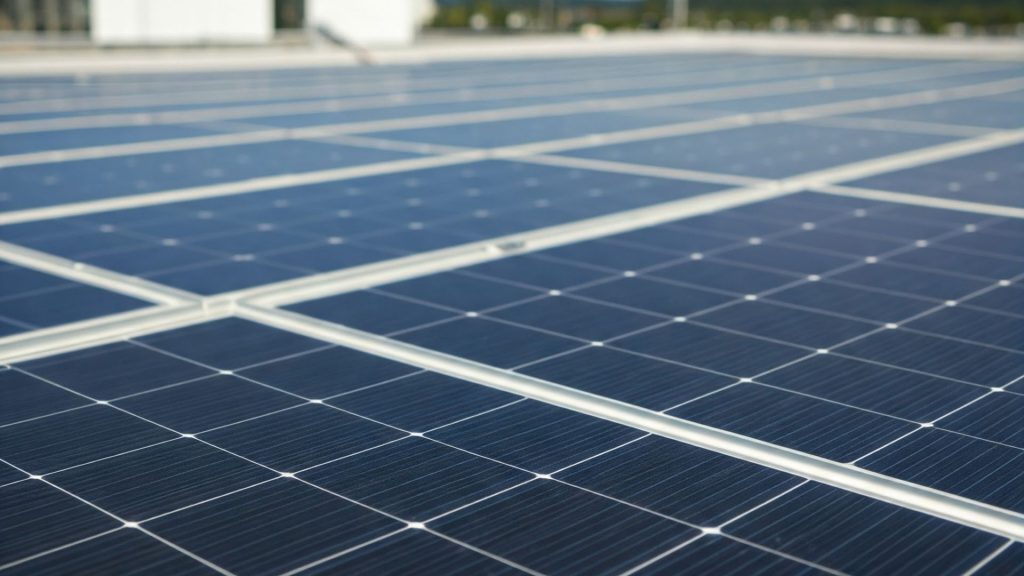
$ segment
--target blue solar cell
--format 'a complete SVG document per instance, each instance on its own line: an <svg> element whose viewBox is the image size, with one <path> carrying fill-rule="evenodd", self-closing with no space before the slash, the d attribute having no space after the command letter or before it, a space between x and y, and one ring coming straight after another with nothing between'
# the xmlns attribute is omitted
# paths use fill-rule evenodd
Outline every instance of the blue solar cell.
<svg viewBox="0 0 1024 576"><path fill-rule="evenodd" d="M787 231L797 232L796 226L800 224L800 230L808 223L823 221L829 223L841 216L849 217L854 211L849 205L824 204L820 201L806 201L806 194L741 205L719 213L714 213L710 216L718 215L775 221L790 224ZM782 231L777 228L774 232ZM682 225L687 225L685 220ZM864 208L862 204L858 206Z"/></svg>
<svg viewBox="0 0 1024 576"><path fill-rule="evenodd" d="M157 282L203 295L209 295L248 288L254 286L287 280L305 275L302 271L264 262L246 260L242 261L214 262L186 268L151 274L147 277Z"/></svg>
<svg viewBox="0 0 1024 576"><path fill-rule="evenodd" d="M305 243L313 243L315 238L278 230L272 230L245 231L229 234L223 234L187 240L186 245L228 254L252 254L280 247Z"/></svg>
<svg viewBox="0 0 1024 576"><path fill-rule="evenodd" d="M281 479L232 494L219 499L147 522L145 526L160 536L235 573L283 573L402 528L403 524L371 510L291 479Z"/></svg>
<svg viewBox="0 0 1024 576"><path fill-rule="evenodd" d="M791 273L763 270L706 259L700 259L650 270L646 273L653 276L690 284L741 294L758 293L797 281L800 277Z"/></svg>
<svg viewBox="0 0 1024 576"><path fill-rule="evenodd" d="M250 223L217 216L214 212L191 211L182 215L183 208L196 203L186 203L178 205L163 206L161 212L148 217L137 209L103 213L84 216L92 221L108 227L113 226L114 231L124 234L139 235L163 239L175 239L227 235L233 235L247 231L256 231Z"/></svg>
<svg viewBox="0 0 1024 576"><path fill-rule="evenodd" d="M57 220L51 219L25 222L0 226L0 239L7 242L18 243L31 239L68 234L78 231L85 231L88 227L75 219Z"/></svg>
<svg viewBox="0 0 1024 576"><path fill-rule="evenodd" d="M47 417L30 420L11 426L0 428L0 458L33 474L43 474L92 461L175 438L176 434L110 407L96 405L58 413Z"/></svg>
<svg viewBox="0 0 1024 576"><path fill-rule="evenodd" d="M720 236L668 225L670 226L657 226L605 237L606 240L618 242L626 242L650 248L657 248L685 254L723 247L737 242L740 236Z"/></svg>
<svg viewBox="0 0 1024 576"><path fill-rule="evenodd" d="M1021 247L1021 236L998 233L989 233L983 230L968 234L961 234L942 241L937 244L941 247L950 247L956 249L985 252L1024 260L1024 248Z"/></svg>
<svg viewBox="0 0 1024 576"><path fill-rule="evenodd" d="M709 324L753 335L792 343L818 349L825 349L859 336L866 334L880 326L876 324L808 311L797 308L756 301L744 301L734 305L721 308L700 316L700 322Z"/></svg>
<svg viewBox="0 0 1024 576"><path fill-rule="evenodd" d="M10 575L55 575L72 573L117 574L141 573L166 576L211 576L218 573L204 564L140 531L131 529L120 529L60 550L56 550L5 570Z"/></svg>
<svg viewBox="0 0 1024 576"><path fill-rule="evenodd" d="M840 232L845 232L911 241L922 239L931 238L951 232L955 229L952 225L941 222L926 216L926 220L895 219L889 218L888 212L881 213L829 223L828 229Z"/></svg>
<svg viewBox="0 0 1024 576"><path fill-rule="evenodd" d="M937 301L900 295L827 281L805 283L765 296L766 300L781 302L803 307L814 308L828 312L877 322L896 323L942 304Z"/></svg>
<svg viewBox="0 0 1024 576"><path fill-rule="evenodd" d="M1002 218L994 221L987 221L985 227L985 232L1004 234L1019 237L1024 236L1024 224L1022 224L1020 219L1014 218Z"/></svg>
<svg viewBox="0 0 1024 576"><path fill-rule="evenodd" d="M128 342L121 342L53 356L20 364L21 369L96 399L108 400L210 375L211 370L181 359Z"/></svg>
<svg viewBox="0 0 1024 576"><path fill-rule="evenodd" d="M321 405L308 404L247 420L238 419L238 423L202 434L200 438L248 459L280 471L293 472L377 446L404 436L402 432L374 422Z"/></svg>
<svg viewBox="0 0 1024 576"><path fill-rule="evenodd" d="M351 349L340 347L331 347L300 354L259 365L239 372L243 376L307 398L322 399L370 386L416 372L417 368Z"/></svg>
<svg viewBox="0 0 1024 576"><path fill-rule="evenodd" d="M53 474L48 478L55 484L129 521L140 521L226 494L277 476L274 472L226 453L204 443L189 439L180 439L119 455Z"/></svg>
<svg viewBox="0 0 1024 576"><path fill-rule="evenodd" d="M302 403L301 399L253 382L231 375L216 375L118 400L114 404L142 417L182 433L196 433L242 420L255 417Z"/></svg>
<svg viewBox="0 0 1024 576"><path fill-rule="evenodd" d="M357 291L291 305L286 309L325 320L380 334L387 334L455 317L458 313L425 303L419 303L373 291Z"/></svg>
<svg viewBox="0 0 1024 576"><path fill-rule="evenodd" d="M881 415L810 397L754 384L741 384L681 406L667 412L674 416L842 462L849 462L878 448L916 428L914 424Z"/></svg>
<svg viewBox="0 0 1024 576"><path fill-rule="evenodd" d="M597 241L584 242L547 250L541 253L545 257L551 257L577 264L586 264L603 267L612 270L624 271L640 269L678 259L679 255L668 252Z"/></svg>
<svg viewBox="0 0 1024 576"><path fill-rule="evenodd" d="M694 312L726 303L734 299L734 297L715 292L645 278L631 277L598 284L573 291L572 294L664 315L670 317L685 316Z"/></svg>
<svg viewBox="0 0 1024 576"><path fill-rule="evenodd" d="M948 307L906 324L907 328L925 331L980 343L1012 349L1024 352L1024 318L959 307Z"/></svg>
<svg viewBox="0 0 1024 576"><path fill-rule="evenodd" d="M660 575L699 576L712 573L723 573L765 576L773 574L810 575L827 573L812 566L800 563L792 559L721 536L705 536L634 573L644 576Z"/></svg>
<svg viewBox="0 0 1024 576"><path fill-rule="evenodd" d="M735 263L767 268L771 270L804 274L819 274L837 268L849 265L857 261L852 257L787 247L777 243L752 245L726 251L716 255L716 258Z"/></svg>
<svg viewBox="0 0 1024 576"><path fill-rule="evenodd" d="M868 457L857 465L883 474L1018 512L1024 512L1024 450L938 429L924 429Z"/></svg>
<svg viewBox="0 0 1024 576"><path fill-rule="evenodd" d="M965 301L969 306L977 307L1016 314L1020 316L1024 316L1024 287L1016 285L1000 286L981 294L976 295Z"/></svg>
<svg viewBox="0 0 1024 576"><path fill-rule="evenodd" d="M664 410L700 396L720 389L732 383L734 379L690 368L605 347L590 347L520 368L519 372L587 392L656 410Z"/></svg>
<svg viewBox="0 0 1024 576"><path fill-rule="evenodd" d="M500 576L524 574L518 569L423 530L407 530L368 545L309 569L302 573L311 576L337 574L360 573L388 576L399 576L412 573L470 576L481 574Z"/></svg>
<svg viewBox="0 0 1024 576"><path fill-rule="evenodd" d="M542 292L512 285L453 273L441 273L433 275L383 286L378 289L384 292L404 296L466 311L476 311L540 295Z"/></svg>
<svg viewBox="0 0 1024 576"><path fill-rule="evenodd" d="M0 375L0 387L3 391L4 403L0 407L0 426L90 404L89 400L62 389L50 383L14 370L1 370Z"/></svg>
<svg viewBox="0 0 1024 576"><path fill-rule="evenodd" d="M884 210L879 213L881 217L894 220L900 223L907 222L932 222L941 223L951 226L957 231L964 231L961 227L969 224L982 225L986 226L993 222L997 221L987 215L978 213L921 206L914 204L892 203L881 204Z"/></svg>
<svg viewBox="0 0 1024 576"><path fill-rule="evenodd" d="M997 280L1011 278L1024 273L1024 259L1015 259L949 250L938 247L926 247L897 255L890 258L894 262L924 267L942 271L948 271Z"/></svg>
<svg viewBox="0 0 1024 576"><path fill-rule="evenodd" d="M427 436L441 441L508 464L540 473L550 473L642 436L641 432L618 424L531 400L527 400L430 432Z"/></svg>
<svg viewBox="0 0 1024 576"><path fill-rule="evenodd" d="M427 327L400 334L397 339L416 345L434 349L441 352L501 367L508 368L557 354L580 346L580 342L538 331L481 318L464 318Z"/></svg>
<svg viewBox="0 0 1024 576"><path fill-rule="evenodd" d="M372 244L384 248L410 254L441 249L455 246L468 242L466 237L446 232L441 223L432 228L410 229L384 232L372 237Z"/></svg>
<svg viewBox="0 0 1024 576"><path fill-rule="evenodd" d="M817 355L758 377L760 382L868 410L919 422L929 422L954 410L984 395L988 389L955 381L829 354Z"/></svg>
<svg viewBox="0 0 1024 576"><path fill-rule="evenodd" d="M756 510L725 527L725 532L751 542L806 559L841 572L863 574L903 574L926 575L938 573L963 573L999 547L1005 539L981 531L894 505L818 484L808 484Z"/></svg>
<svg viewBox="0 0 1024 576"><path fill-rule="evenodd" d="M56 254L69 259L79 260L92 256L127 250L142 250L158 245L157 239L119 234L112 230L101 229L97 227L92 229L76 230L64 233L25 240L22 244L39 251Z"/></svg>
<svg viewBox="0 0 1024 576"><path fill-rule="evenodd" d="M803 248L826 250L857 256L870 256L882 254L906 246L905 242L890 239L841 233L825 229L815 229L781 237L778 241L782 244L788 244Z"/></svg>
<svg viewBox="0 0 1024 576"><path fill-rule="evenodd" d="M411 432L424 432L504 405L514 401L519 397L494 389L435 373L423 372L334 397L328 403L332 405Z"/></svg>
<svg viewBox="0 0 1024 576"><path fill-rule="evenodd" d="M322 342L241 319L229 318L186 327L139 338L140 342L185 358L221 369L236 369L325 346ZM232 345L224 346L228 341Z"/></svg>
<svg viewBox="0 0 1024 576"><path fill-rule="evenodd" d="M844 354L986 386L1002 386L1016 380L1021 374L1021 364L1024 354L902 330L887 330L840 347L837 351Z"/></svg>
<svg viewBox="0 0 1024 576"><path fill-rule="evenodd" d="M609 273L561 262L550 261L526 255L507 258L481 264L462 269L462 272L506 280L529 286L551 289L561 289L589 282L609 275Z"/></svg>
<svg viewBox="0 0 1024 576"><path fill-rule="evenodd" d="M91 506L42 482L32 480L20 482L0 488L0 499L4 504L0 509L0 561L5 564L120 527L121 523Z"/></svg>
<svg viewBox="0 0 1024 576"><path fill-rule="evenodd" d="M331 491L353 499L408 521L426 521L531 479L532 474L425 439L409 438L303 472L299 477Z"/></svg>
<svg viewBox="0 0 1024 576"><path fill-rule="evenodd" d="M169 246L159 245L142 247L126 251L106 252L95 255L80 257L82 261L100 268L115 269L122 273L140 276L148 276L165 271L179 271L174 277L190 277L191 272L183 270L197 268L204 270L209 266L221 260L219 256L186 248L181 246ZM195 291L203 291L203 284L193 283L188 286ZM226 285L230 285L230 281L221 281ZM168 277L163 277L166 284Z"/></svg>
<svg viewBox="0 0 1024 576"><path fill-rule="evenodd" d="M1012 394L991 394L941 419L938 424L941 428L1024 449L1024 427L1020 425L1024 420L1024 395Z"/></svg>
<svg viewBox="0 0 1024 576"><path fill-rule="evenodd" d="M644 328L665 320L653 315L624 309L564 296L546 296L539 299L488 312L489 316L542 329L548 331L588 340L600 341Z"/></svg>
<svg viewBox="0 0 1024 576"><path fill-rule="evenodd" d="M715 527L798 485L802 480L789 474L660 437L649 436L556 474L556 479L697 525Z"/></svg>
<svg viewBox="0 0 1024 576"><path fill-rule="evenodd" d="M618 573L643 563L699 534L696 530L656 515L557 482L535 481L430 523L433 529L538 572L549 574L575 574L605 571Z"/></svg>
<svg viewBox="0 0 1024 576"><path fill-rule="evenodd" d="M364 265L393 258L397 255L392 252L350 243L340 245L328 243L317 245L266 253L260 257L268 262L305 269L317 272L324 272L332 270Z"/></svg>
<svg viewBox="0 0 1024 576"><path fill-rule="evenodd" d="M35 292L42 290L53 290L73 283L69 280L25 268L9 265L2 265L0 269L0 283L3 287L3 299L9 298L16 295Z"/></svg>
<svg viewBox="0 0 1024 576"><path fill-rule="evenodd" d="M794 222L786 219L781 220L766 219L762 210L741 214L731 210L696 216L668 224L668 226L702 231L727 236L752 237L777 233L792 228ZM762 208L773 205L772 203L759 203L755 205Z"/></svg>
<svg viewBox="0 0 1024 576"><path fill-rule="evenodd" d="M831 280L904 293L908 295L934 298L943 300L960 298L991 285L984 280L946 274L937 271L919 270L880 262L872 265L860 266L831 276Z"/></svg>
<svg viewBox="0 0 1024 576"><path fill-rule="evenodd" d="M750 377L804 356L811 351L795 347L714 329L687 322L664 326L616 341L617 347L665 359L734 375L738 377ZM742 355L736 352L742 349Z"/></svg>

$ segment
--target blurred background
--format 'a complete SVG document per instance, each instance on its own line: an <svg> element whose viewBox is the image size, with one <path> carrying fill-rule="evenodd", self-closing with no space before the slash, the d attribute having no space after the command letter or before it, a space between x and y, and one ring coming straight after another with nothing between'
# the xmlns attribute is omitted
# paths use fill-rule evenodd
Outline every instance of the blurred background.
<svg viewBox="0 0 1024 576"><path fill-rule="evenodd" d="M1024 0L727 0L0 0L0 47L9 50L72 47L254 45L307 45L325 41L374 46L399 46L434 37L459 35L574 34L597 36L609 33L636 33L683 28L731 33L762 33L793 34L810 33L1024 37Z"/></svg>

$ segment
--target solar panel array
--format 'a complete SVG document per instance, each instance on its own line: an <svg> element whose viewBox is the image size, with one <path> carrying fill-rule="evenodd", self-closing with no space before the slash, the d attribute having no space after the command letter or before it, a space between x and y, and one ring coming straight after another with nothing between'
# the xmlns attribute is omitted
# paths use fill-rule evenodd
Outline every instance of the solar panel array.
<svg viewBox="0 0 1024 576"><path fill-rule="evenodd" d="M0 78L0 362L0 573L443 574L1010 574L1024 571L1024 70L1021 63L728 54L626 56L253 71Z"/></svg>

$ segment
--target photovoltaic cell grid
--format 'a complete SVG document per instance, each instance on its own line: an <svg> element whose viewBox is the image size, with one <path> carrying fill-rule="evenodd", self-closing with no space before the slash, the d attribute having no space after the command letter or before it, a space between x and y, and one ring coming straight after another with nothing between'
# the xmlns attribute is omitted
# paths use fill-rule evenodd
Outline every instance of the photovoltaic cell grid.
<svg viewBox="0 0 1024 576"><path fill-rule="evenodd" d="M0 370L0 491L3 508L0 572L28 574L145 571L149 573L693 573L1006 574L1019 570L1024 543L519 395L233 317L96 345L83 337L73 351L14 362ZM76 270L109 270L204 297L706 195L976 138L1012 136L1021 126L1022 67L1016 63L884 61L740 55L673 55L501 63L456 63L401 67L0 81L0 193L11 220L0 228L3 251L30 249L81 263ZM807 192L289 305L287 311L557 384L1023 514L1024 316L1020 287L1024 227L1014 217L927 207L929 197L1020 207L1020 147L1011 143L839 182L849 197ZM0 324L8 335L148 306L138 299L10 264L3 268ZM858 190L918 195L920 205L872 200ZM892 103L925 90L921 103Z"/></svg>
<svg viewBox="0 0 1024 576"><path fill-rule="evenodd" d="M805 573L833 570L932 573L934 568L965 570L1002 545L1003 538L585 415L241 320L223 320L18 364L0 374L8 391L0 433L5 468L5 561L59 549L11 567L13 573L61 572L78 565L118 571L143 566L166 571L208 572L181 549L235 573L280 573L322 560L311 572L485 571L575 573L643 568L648 573L753 569ZM892 533L906 535L908 545L876 564L871 548L889 546ZM793 536L779 547L778 522L796 533L815 533L814 543ZM843 552L852 538L858 552ZM921 565L922 553L935 563Z"/></svg>

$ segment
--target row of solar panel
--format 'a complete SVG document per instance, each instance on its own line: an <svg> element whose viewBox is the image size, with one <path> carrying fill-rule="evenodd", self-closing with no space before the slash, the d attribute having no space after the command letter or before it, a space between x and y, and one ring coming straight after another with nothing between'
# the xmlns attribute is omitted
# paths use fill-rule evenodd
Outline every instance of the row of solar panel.
<svg viewBox="0 0 1024 576"><path fill-rule="evenodd" d="M17 209L193 187L291 173L310 172L411 158L413 153L316 141L287 140L283 141L130 155L6 167L2 175L5 207ZM568 156L762 178L780 178L951 141L951 136L892 132L799 124L772 124L598 147L584 143ZM1015 206L1021 205L1013 185L1020 173L1020 145L858 181L852 185ZM477 147L501 146L556 139L623 128L642 128L695 117L693 113L677 109L671 113L593 114L492 123L472 127L458 126L379 134L384 137L420 142Z"/></svg>
<svg viewBox="0 0 1024 576"><path fill-rule="evenodd" d="M60 126L59 120L110 113L155 114L159 118L187 118L202 110L210 118L236 118L263 117L290 127L348 120L354 117L331 114L344 107L356 109L427 106L458 99L471 106L479 100L491 99L509 104L542 95L552 98L590 93L611 97L652 94L682 87L730 87L749 83L822 76L905 71L911 77L895 79L900 82L913 82L921 62L787 57L702 55L698 58L650 56L630 59L629 65L616 65L604 59L585 65L577 61L561 66L554 62L539 70L517 69L504 62L501 76L483 68L475 73L445 73L423 66L424 75L397 73L391 68L363 72L364 77L355 78L339 69L330 70L323 78L297 81L286 77L270 83L249 83L219 78L212 83L180 83L163 75L140 90L138 86L78 84L72 87L0 86L0 97L10 103L0 103L0 122L47 120L47 126ZM1020 67L1009 63L944 63L922 67L923 81L907 85L913 89L950 86L944 76L957 76L957 83L975 83L1011 78ZM377 103L366 97L382 95ZM394 118L408 115L397 109ZM318 118L308 112L326 113ZM252 107L248 110L239 110L242 104ZM434 111L452 110L445 106Z"/></svg>
<svg viewBox="0 0 1024 576"><path fill-rule="evenodd" d="M285 173L304 172L408 158L410 153L297 140L211 147L144 154L108 151L106 157L70 160L53 157L7 168L2 175L5 206L15 209L189 187ZM647 145L623 144L586 148L573 155L679 168L695 168L726 173L774 178L951 140L948 136L796 125L777 126L769 125L700 135L652 140ZM371 133L386 139L477 147L503 146L725 115L730 109L745 112L777 109L904 92L949 84L953 79L940 77L926 81L910 81L863 89L813 89L805 93L763 96L752 93L741 99L688 104L688 108L672 107L601 113L578 110L576 114L487 122L478 126L457 125ZM23 151L209 135L213 125L89 127L8 135L4 140L8 153ZM942 182L938 192L1011 203L1016 199L1006 184L1007 177L1020 169L1010 159L991 165L972 166L965 173L977 176L978 182ZM995 123L1002 128L1018 128L1020 91L1001 95L926 105L948 115L971 108L999 116ZM959 82L974 82L994 78L1016 78L1022 73L1017 66L1003 69L954 75ZM505 104L523 102L519 99L481 103L452 102L447 110L465 111L479 104L485 109ZM411 106L410 116L445 112L445 108ZM776 153L779 142L802 146L799 150ZM308 116L320 124L331 120L322 111ZM762 156L752 165L746 155L751 152ZM849 63L832 63L831 67L852 68ZM802 75L821 75L820 68ZM274 127L273 119L266 119L266 126ZM352 119L352 112L340 113ZM353 120L374 119L360 116Z"/></svg>
<svg viewBox="0 0 1024 576"><path fill-rule="evenodd" d="M515 572L514 566L550 574L641 569L641 573L700 574L710 569L760 573L818 573L816 566L845 572L926 574L965 571L1001 549L1006 540L983 532L584 415L241 320L223 320L20 364L0 374L9 393L0 415L0 457L19 468L4 467L0 490L4 500L0 563L16 562L8 573L141 570L150 573L204 573L210 570L175 548L237 574L278 573L315 563L307 573L434 571L440 573ZM1005 550L979 574L997 574L1018 562L1024 549L1018 542Z"/></svg>
<svg viewBox="0 0 1024 576"><path fill-rule="evenodd" d="M1024 437L1018 424L1024 416L1024 337L1019 281L1024 270L1020 221L955 212L804 194L692 219L374 288L291 305L290 310L616 399L838 461L856 465L1024 513Z"/></svg>
<svg viewBox="0 0 1024 576"><path fill-rule="evenodd" d="M200 294L212 294L405 255L693 196L725 188L721 185L500 161L486 161L151 207L0 227L0 237L7 241L126 274L140 276ZM881 188L903 188L905 181L934 190L954 184L981 200L987 194L1014 195L1021 147L1014 146L870 178L853 184ZM818 129L789 125L746 130L785 131L806 141L808 149L826 149L808 137ZM868 140L871 155L897 150L882 148L879 142ZM859 156L840 155L828 165L851 162ZM983 242L983 234L962 242ZM138 170L156 169L147 163ZM972 182L963 175L977 174Z"/></svg>

